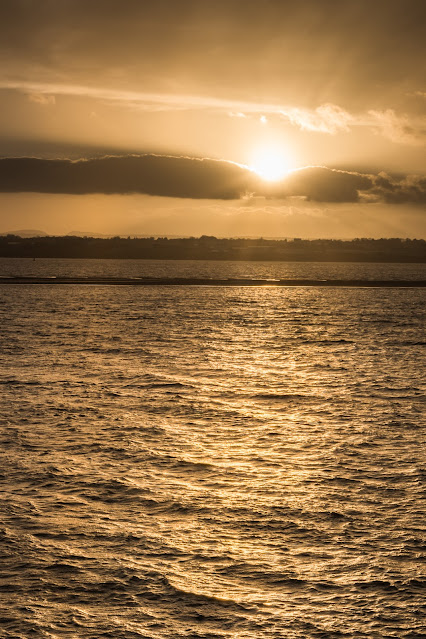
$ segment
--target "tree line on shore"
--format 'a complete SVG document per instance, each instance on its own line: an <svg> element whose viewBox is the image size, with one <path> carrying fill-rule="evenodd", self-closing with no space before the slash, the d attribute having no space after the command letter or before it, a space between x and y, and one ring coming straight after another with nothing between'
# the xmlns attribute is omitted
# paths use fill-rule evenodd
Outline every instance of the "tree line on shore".
<svg viewBox="0 0 426 639"><path fill-rule="evenodd" d="M0 237L0 257L41 258L129 259L167 259L212 260L333 261L400 262L426 262L426 240L416 239L386 238L379 239L361 238L350 240L328 239L306 239L220 238L204 235L200 237L173 238L163 237L113 237L107 238L72 236L58 236L24 237L9 234Z"/></svg>

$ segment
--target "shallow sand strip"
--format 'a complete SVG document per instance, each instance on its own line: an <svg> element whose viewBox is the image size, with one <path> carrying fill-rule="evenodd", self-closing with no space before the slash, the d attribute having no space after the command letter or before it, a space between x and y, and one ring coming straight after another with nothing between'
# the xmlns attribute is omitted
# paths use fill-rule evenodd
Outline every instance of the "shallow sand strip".
<svg viewBox="0 0 426 639"><path fill-rule="evenodd" d="M61 285L65 284L84 285L115 285L140 286L244 286L325 287L426 287L426 280L388 280L332 279L321 280L305 279L257 279L245 278L231 279L189 278L151 278L147 277L137 278L95 277L0 277L0 284L14 284L23 285L34 284Z"/></svg>

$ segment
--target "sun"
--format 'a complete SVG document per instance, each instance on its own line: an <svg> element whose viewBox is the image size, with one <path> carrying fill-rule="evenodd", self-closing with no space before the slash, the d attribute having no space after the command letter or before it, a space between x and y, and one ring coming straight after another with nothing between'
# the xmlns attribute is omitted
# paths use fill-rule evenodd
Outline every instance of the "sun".
<svg viewBox="0 0 426 639"><path fill-rule="evenodd" d="M258 174L263 180L270 181L280 181L291 169L291 159L284 149L273 145L258 147L252 152L251 170Z"/></svg>

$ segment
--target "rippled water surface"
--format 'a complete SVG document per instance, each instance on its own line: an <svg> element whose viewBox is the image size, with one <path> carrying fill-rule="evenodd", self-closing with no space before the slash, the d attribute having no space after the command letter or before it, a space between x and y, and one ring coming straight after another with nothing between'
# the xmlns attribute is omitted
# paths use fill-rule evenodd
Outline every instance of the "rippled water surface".
<svg viewBox="0 0 426 639"><path fill-rule="evenodd" d="M0 258L0 277L22 276L47 277L162 277L231 278L334 279L403 279L412 280L426 279L426 263L355 263L315 262L237 261L167 260L62 259L46 258Z"/></svg>
<svg viewBox="0 0 426 639"><path fill-rule="evenodd" d="M2 519L1 638L137 639L304 638L374 638L419 639L424 636L424 476L424 289L273 288L18 286L0 287L2 471Z"/></svg>

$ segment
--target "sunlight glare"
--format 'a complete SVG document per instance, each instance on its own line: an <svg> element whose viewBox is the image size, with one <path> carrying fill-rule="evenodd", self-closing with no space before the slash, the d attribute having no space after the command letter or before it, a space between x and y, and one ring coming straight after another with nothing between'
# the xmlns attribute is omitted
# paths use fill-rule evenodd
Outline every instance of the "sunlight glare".
<svg viewBox="0 0 426 639"><path fill-rule="evenodd" d="M277 181L283 178L286 174L292 168L290 158L286 154L285 150L280 147L272 146L257 148L252 155L251 169L263 179L267 181Z"/></svg>

